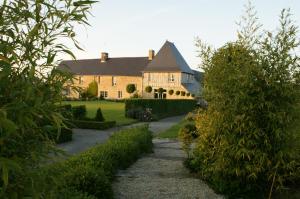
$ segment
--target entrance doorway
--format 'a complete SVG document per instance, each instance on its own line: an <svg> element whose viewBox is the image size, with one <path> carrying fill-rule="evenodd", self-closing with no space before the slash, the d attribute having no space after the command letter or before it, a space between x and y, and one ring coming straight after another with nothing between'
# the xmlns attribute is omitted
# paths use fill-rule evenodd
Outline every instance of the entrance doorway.
<svg viewBox="0 0 300 199"><path fill-rule="evenodd" d="M167 94L166 96L166 90L161 88L157 89L154 89L154 98L157 99L166 99Z"/></svg>

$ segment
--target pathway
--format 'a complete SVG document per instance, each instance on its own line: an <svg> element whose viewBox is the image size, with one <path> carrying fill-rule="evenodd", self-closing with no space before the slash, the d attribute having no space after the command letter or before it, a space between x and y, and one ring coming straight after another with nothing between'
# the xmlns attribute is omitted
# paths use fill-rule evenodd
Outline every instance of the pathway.
<svg viewBox="0 0 300 199"><path fill-rule="evenodd" d="M167 139L153 139L154 147L154 153L147 155L140 159L128 169L119 171L113 184L114 196L118 199L176 199L213 199L224 198L216 194L202 181L194 177L183 165L183 161L186 157L184 152L181 150L179 141ZM165 130L166 125L160 129L158 124L155 124L149 127L158 131L156 133Z"/></svg>
<svg viewBox="0 0 300 199"><path fill-rule="evenodd" d="M147 124L145 123L137 123L132 125L116 127L109 129L105 130L101 130L79 129L73 129L73 140L70 142L63 143L58 145L59 148L64 150L67 154L71 155L82 152L95 145L98 144L104 143L110 136L122 129L129 128L140 125ZM152 122L149 125L150 130L154 132L157 132L162 131L166 129L180 121L183 117L184 116L178 116L174 117L171 117L163 119L158 121Z"/></svg>

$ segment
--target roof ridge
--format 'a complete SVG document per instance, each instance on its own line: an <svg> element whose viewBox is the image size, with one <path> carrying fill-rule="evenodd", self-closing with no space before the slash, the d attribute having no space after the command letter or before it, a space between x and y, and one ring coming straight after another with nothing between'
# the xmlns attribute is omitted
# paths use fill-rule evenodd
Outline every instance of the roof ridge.
<svg viewBox="0 0 300 199"><path fill-rule="evenodd" d="M132 58L149 58L146 56L142 56L144 57L135 56L137 57L110 57L107 59L124 59L129 58L127 59ZM64 60L61 62L68 61L80 61L95 60L99 60L102 58L92 58L88 59L83 59L69 60Z"/></svg>

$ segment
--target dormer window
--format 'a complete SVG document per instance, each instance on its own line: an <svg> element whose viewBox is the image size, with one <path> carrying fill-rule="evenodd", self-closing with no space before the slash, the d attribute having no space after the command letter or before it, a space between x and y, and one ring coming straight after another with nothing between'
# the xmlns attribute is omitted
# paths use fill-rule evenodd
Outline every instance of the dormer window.
<svg viewBox="0 0 300 199"><path fill-rule="evenodd" d="M169 82L174 82L175 80L174 74L169 74Z"/></svg>
<svg viewBox="0 0 300 199"><path fill-rule="evenodd" d="M112 86L116 86L116 77L112 76Z"/></svg>

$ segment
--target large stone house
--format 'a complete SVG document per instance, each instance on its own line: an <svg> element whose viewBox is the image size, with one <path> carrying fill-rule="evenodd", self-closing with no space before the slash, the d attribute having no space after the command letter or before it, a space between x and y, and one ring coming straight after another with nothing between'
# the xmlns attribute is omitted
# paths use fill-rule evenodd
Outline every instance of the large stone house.
<svg viewBox="0 0 300 199"><path fill-rule="evenodd" d="M110 58L107 53L101 53L101 59L96 59L74 60L62 61L59 67L62 70L66 70L70 72L74 75L74 86L86 89L91 82L96 81L98 84L98 95L110 99L118 99L129 98L132 94L127 93L126 88L128 84L134 84L136 87L136 93L144 98L190 99L199 95L200 89L199 79L195 76L199 76L199 72L191 69L173 43L166 41L165 43L156 55L153 50L149 50L149 54L148 57L126 57ZM76 91L69 88L68 84L66 94L69 97L79 98L79 93ZM145 88L150 86L152 88L152 92L146 92ZM173 90L173 95L172 93L168 91Z"/></svg>

